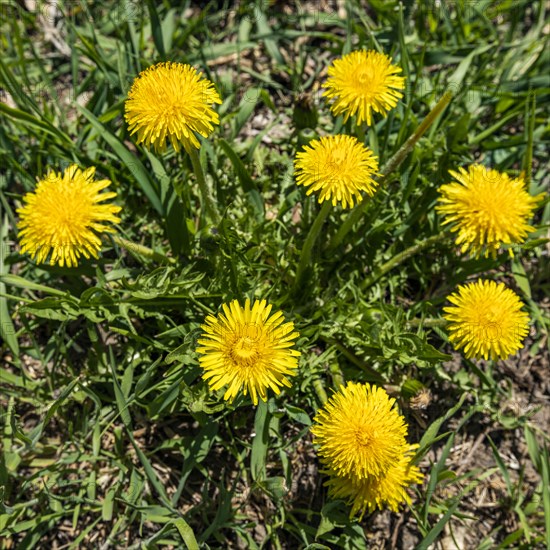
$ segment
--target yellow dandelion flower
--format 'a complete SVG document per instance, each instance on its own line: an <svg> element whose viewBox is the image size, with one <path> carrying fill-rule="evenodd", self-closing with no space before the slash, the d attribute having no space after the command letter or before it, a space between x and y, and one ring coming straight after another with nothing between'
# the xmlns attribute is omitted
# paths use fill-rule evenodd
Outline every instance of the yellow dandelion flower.
<svg viewBox="0 0 550 550"><path fill-rule="evenodd" d="M227 385L224 399L232 401L242 388L244 395L250 393L253 403L257 406L259 396L263 401L267 400L266 388L271 388L276 394L280 394L280 387L291 385L286 375L293 376L297 368L300 352L290 349L299 335L294 329L294 323L285 321L281 311L270 315L272 306L266 304L265 300L255 301L252 307L248 298L243 309L237 300L222 306L224 311L217 316L209 315L201 327L204 331L197 350L200 355L199 362L204 371L203 375L212 390L216 391Z"/></svg>
<svg viewBox="0 0 550 550"><path fill-rule="evenodd" d="M370 476L381 477L400 457L408 447L405 439L407 428L404 419L394 407L395 399L389 397L384 389L365 384L349 382L346 386L342 386L317 413L314 419L314 425L311 430L314 436L314 443L319 446L318 452L322 462L339 476L355 476L359 480Z"/></svg>
<svg viewBox="0 0 550 550"><path fill-rule="evenodd" d="M485 255L494 257L502 244L522 243L533 228L527 223L538 203L544 195L530 196L526 189L526 185L522 177L512 178L505 174L478 164L474 164L465 169L460 167L458 172L450 171L450 174L458 181L440 186L441 196L436 210L445 216L443 224L452 224L451 232L457 232L456 243L464 254L469 249L473 255L479 257L485 250Z"/></svg>
<svg viewBox="0 0 550 550"><path fill-rule="evenodd" d="M297 153L295 161L296 183L308 187L306 194L309 195L320 190L318 202L331 200L334 207L340 201L343 207L353 207L355 198L357 202L361 202L362 198L361 191L365 192L370 196L374 195L378 183L371 177L377 173L378 167L377 159L371 151L354 137L346 135L326 136L318 140L313 140L306 146L302 152Z"/></svg>
<svg viewBox="0 0 550 550"><path fill-rule="evenodd" d="M445 316L448 322L449 338L455 349L463 348L466 358L479 358L504 359L522 348L524 339L529 331L528 327L529 317L527 313L521 310L523 304L515 293L503 284L492 281L480 280L473 283L458 287L458 293L451 294L447 299L454 305L444 308Z"/></svg>
<svg viewBox="0 0 550 550"><path fill-rule="evenodd" d="M176 151L180 151L180 142L187 151L200 147L196 134L206 137L214 130L214 126L219 124L219 116L211 107L212 103L223 103L210 80L200 78L203 73L198 73L196 69L186 64L167 62L157 64L143 71L134 81L125 104L125 116L131 135L137 132L137 143L144 142L147 148L154 147L155 151L162 152L166 149L168 138Z"/></svg>
<svg viewBox="0 0 550 550"><path fill-rule="evenodd" d="M91 167L83 171L76 165L71 165L62 174L49 171L45 178L39 181L34 192L26 194L23 198L24 206L16 210L21 218L18 225L22 253L28 253L39 263L45 263L51 251L50 265L57 263L61 266L75 267L82 254L87 260L91 256L97 258L101 243L98 233L114 231L103 222L119 223L120 218L115 215L122 208L111 204L99 204L100 202L117 197L115 192L100 193L101 190L109 186L111 182L107 179L94 181L95 168Z"/></svg>
<svg viewBox="0 0 550 550"><path fill-rule="evenodd" d="M411 464L411 455L418 445L411 445L388 469L381 477L369 476L358 480L355 476L342 476L336 475L332 472L328 472L330 476L325 484L329 489L329 496L334 499L341 499L351 505L350 519L358 513L360 521L367 510L370 514L377 508L381 510L387 507L396 513L402 503L411 504L411 499L406 490L412 483L420 483L423 477L417 466Z"/></svg>
<svg viewBox="0 0 550 550"><path fill-rule="evenodd" d="M401 72L401 68L391 64L391 59L384 54L371 50L361 50L352 52L335 61L328 69L329 78L323 85L326 90L323 95L334 101L330 107L335 116L344 113L344 120L347 121L349 117L357 115L357 126L366 121L367 125L371 125L373 111L385 117L388 111L394 108L402 94L398 90L404 89L405 78L396 75Z"/></svg>

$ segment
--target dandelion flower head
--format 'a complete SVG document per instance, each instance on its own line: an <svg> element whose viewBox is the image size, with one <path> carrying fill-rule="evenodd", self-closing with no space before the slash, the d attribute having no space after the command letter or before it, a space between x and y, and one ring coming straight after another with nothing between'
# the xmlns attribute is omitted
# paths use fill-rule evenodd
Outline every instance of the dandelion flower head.
<svg viewBox="0 0 550 550"><path fill-rule="evenodd" d="M155 151L162 152L166 149L168 138L176 151L180 151L180 143L188 151L200 147L196 134L207 137L219 123L219 116L210 105L222 102L212 83L206 79L192 67L186 64L168 62L157 64L143 71L134 81L125 104L125 116L131 135L137 132L137 143L144 143L147 148L154 147Z"/></svg>
<svg viewBox="0 0 550 550"><path fill-rule="evenodd" d="M314 419L314 425L311 430L314 437L314 443L320 447L318 451L321 461L338 476L351 476L357 479L364 479L368 477L381 477L396 463L408 448L406 440L407 427L403 418L394 406L396 400L389 397L385 390L371 385L350 382L345 386L341 387L318 412Z"/></svg>
<svg viewBox="0 0 550 550"><path fill-rule="evenodd" d="M456 349L463 349L466 358L503 359L516 352L523 347L523 342L529 331L528 327L529 317L527 313L521 309L523 305L518 296L503 284L485 280L479 280L473 283L458 287L458 292L450 295L448 299L452 306L444 308L444 315L448 322L449 339Z"/></svg>
<svg viewBox="0 0 550 550"><path fill-rule="evenodd" d="M331 109L336 116L344 113L344 122L351 116L357 116L356 124L361 125L364 121L370 126L372 122L372 115L373 111L385 117L388 111L394 108L402 94L399 90L404 89L405 78L397 75L401 72L401 68L392 64L390 58L384 54L371 50L358 50L350 53L335 61L328 69L329 79L322 85L326 89L323 95L332 101Z"/></svg>
<svg viewBox="0 0 550 550"><path fill-rule="evenodd" d="M378 162L371 150L361 143L354 137L346 135L325 136L317 140L312 140L302 151L297 153L295 161L296 181L298 185L303 185L308 188L305 194L309 195L315 192L319 192L319 203L329 199L334 207L340 201L344 208L354 206L354 199L359 203L363 198L360 192L365 191L369 196L373 195L378 184L373 178L378 169Z"/></svg>
<svg viewBox="0 0 550 550"><path fill-rule="evenodd" d="M397 512L401 504L406 503L410 505L411 501L406 489L413 483L420 483L423 477L418 467L411 463L412 455L418 445L410 445L408 449L393 463L381 477L370 476L359 479L353 475L349 476L329 475L327 483L330 498L344 500L351 506L350 517L359 514L361 520L367 510L370 514L377 508L381 510L387 507L392 511Z"/></svg>
<svg viewBox="0 0 550 550"><path fill-rule="evenodd" d="M91 167L83 171L76 165L71 165L62 174L51 171L38 183L34 192L26 194L23 198L24 205L17 210L20 217L18 224L21 253L28 253L39 263L45 263L48 257L50 265L58 264L62 266L72 267L77 266L80 256L97 258L101 244L100 233L114 231L106 223L117 223L121 220L116 214L121 210L120 206L99 203L117 197L115 192L99 193L112 183L106 179L94 181L95 168Z"/></svg>
<svg viewBox="0 0 550 550"><path fill-rule="evenodd" d="M465 169L460 167L458 172L449 171L456 181L441 186L439 204L436 208L445 218L443 224L451 224L451 231L456 232L456 244L461 247L461 252L471 251L474 256L478 257L482 255L495 257L501 244L521 244L533 228L527 223L543 194L532 196L527 192L525 183L522 177L512 178L505 174L478 164L474 164Z"/></svg>
<svg viewBox="0 0 550 550"><path fill-rule="evenodd" d="M199 363L204 371L203 377L214 392L227 385L223 399L232 401L242 388L244 395L250 394L255 406L259 397L266 402L268 387L279 395L281 386L291 386L287 376L295 375L300 353L292 348L294 341L299 335L294 329L293 322L285 322L282 311L271 314L272 306L267 304L265 300L255 301L252 306L247 298L243 309L237 300L222 306L223 312L215 316L209 315L202 327L203 333L198 342Z"/></svg>

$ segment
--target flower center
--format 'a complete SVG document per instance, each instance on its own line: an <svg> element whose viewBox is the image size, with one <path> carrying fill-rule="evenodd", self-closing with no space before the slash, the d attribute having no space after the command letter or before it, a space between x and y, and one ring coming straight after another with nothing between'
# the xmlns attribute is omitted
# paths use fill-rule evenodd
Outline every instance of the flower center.
<svg viewBox="0 0 550 550"><path fill-rule="evenodd" d="M357 78L359 83L363 85L370 83L373 79L373 71L369 68L363 70L359 73Z"/></svg>
<svg viewBox="0 0 550 550"><path fill-rule="evenodd" d="M479 336L484 340L490 342L496 342L501 338L503 327L502 321L497 309L493 307L488 306L487 310L482 313L478 318L478 326Z"/></svg>
<svg viewBox="0 0 550 550"><path fill-rule="evenodd" d="M232 347L230 354L233 359L242 366L249 367L256 363L259 355L257 339L252 338L248 336L240 336L235 342Z"/></svg>
<svg viewBox="0 0 550 550"><path fill-rule="evenodd" d="M63 241L57 244L64 244L73 243L76 235L80 233L86 229L90 209L93 205L83 196L82 192L71 190L63 190L54 197L50 203L49 220L49 225L51 232L56 234Z"/></svg>
<svg viewBox="0 0 550 550"><path fill-rule="evenodd" d="M372 432L362 429L358 429L355 434L356 441L358 446L364 448L370 446L373 439Z"/></svg>
<svg viewBox="0 0 550 550"><path fill-rule="evenodd" d="M339 181L341 176L346 170L346 153L337 150L332 152L330 156L327 160L324 166L324 171L327 182Z"/></svg>
<svg viewBox="0 0 550 550"><path fill-rule="evenodd" d="M477 194L472 194L472 199L470 205L476 219L476 223L481 227L490 228L504 228L508 224L510 216L514 217L515 209L515 204L509 193L500 185L495 180L496 176L491 171L484 175Z"/></svg>
<svg viewBox="0 0 550 550"><path fill-rule="evenodd" d="M365 67L358 70L355 76L355 81L356 85L360 92L364 94L368 94L372 93L378 89L379 85L379 76L375 73L371 67Z"/></svg>

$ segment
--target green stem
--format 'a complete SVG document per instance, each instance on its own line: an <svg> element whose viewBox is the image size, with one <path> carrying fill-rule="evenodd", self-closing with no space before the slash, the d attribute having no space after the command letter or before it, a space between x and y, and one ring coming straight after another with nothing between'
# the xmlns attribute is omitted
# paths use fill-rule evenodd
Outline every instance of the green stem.
<svg viewBox="0 0 550 550"><path fill-rule="evenodd" d="M448 321L443 318L415 318L410 320L406 324L410 327L443 327L447 325Z"/></svg>
<svg viewBox="0 0 550 550"><path fill-rule="evenodd" d="M449 104L452 98L452 93L447 91L432 110L428 114L416 130L393 156L386 165L383 171L383 179L387 178L403 161L405 158L412 150L422 136L435 121L435 120Z"/></svg>
<svg viewBox="0 0 550 550"><path fill-rule="evenodd" d="M440 233L415 244L392 258L374 271L370 276L363 280L361 287L362 291L375 283L378 279L391 270L416 254L438 242L443 240L447 237L447 233Z"/></svg>
<svg viewBox="0 0 550 550"><path fill-rule="evenodd" d="M320 336L327 343L334 346L341 353L351 362L361 369L367 375L369 380L377 383L384 384L385 382L384 378L358 357L350 350L340 342L333 338Z"/></svg>
<svg viewBox="0 0 550 550"><path fill-rule="evenodd" d="M525 182L528 189L532 178L532 168L534 133L535 123L536 96L530 89L529 100L526 104L526 116L527 124L525 124L526 130L527 145L526 150L524 167L525 177Z"/></svg>
<svg viewBox="0 0 550 550"><path fill-rule="evenodd" d="M363 144L365 143L365 138L366 134L364 124L362 123L356 127L356 137L359 142Z"/></svg>
<svg viewBox="0 0 550 550"><path fill-rule="evenodd" d="M138 244L117 235L111 235L112 240L118 245L124 248L130 252L135 253L158 262L163 263L175 264L176 260L143 245Z"/></svg>
<svg viewBox="0 0 550 550"><path fill-rule="evenodd" d="M181 209L179 222L182 230L181 247L174 248L175 243L171 242L173 253L179 255L180 252L186 255L190 255L191 243L190 233L187 225L188 211L186 199L184 195L183 185L181 181L173 181L173 188L179 200L179 205ZM195 226L195 230L199 229Z"/></svg>
<svg viewBox="0 0 550 550"><path fill-rule="evenodd" d="M311 228L302 248L300 259L296 274L295 283L295 291L300 287L306 269L311 261L312 250L324 223L331 209L331 201L325 200Z"/></svg>
<svg viewBox="0 0 550 550"><path fill-rule="evenodd" d="M34 300L25 298L23 297L10 294L2 292L0 292L0 298L2 298L11 299L16 301L20 301L31 304L34 303Z"/></svg>
<svg viewBox="0 0 550 550"><path fill-rule="evenodd" d="M219 225L221 220L214 201L207 186L198 151L194 148L189 152L194 171L200 190L207 213L215 225Z"/></svg>
<svg viewBox="0 0 550 550"><path fill-rule="evenodd" d="M415 131L392 157L386 164L381 173L379 184L380 188L385 183L391 173L397 169L414 147L422 136L446 107L452 99L452 94L448 91L442 97L432 110L428 114ZM347 234L358 221L371 201L364 200L353 209L327 247L328 252L334 250L340 245Z"/></svg>

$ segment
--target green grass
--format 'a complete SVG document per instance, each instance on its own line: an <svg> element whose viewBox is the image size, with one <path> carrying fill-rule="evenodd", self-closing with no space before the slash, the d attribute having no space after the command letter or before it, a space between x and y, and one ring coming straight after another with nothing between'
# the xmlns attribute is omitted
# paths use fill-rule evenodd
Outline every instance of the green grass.
<svg viewBox="0 0 550 550"><path fill-rule="evenodd" d="M439 185L448 181L448 170L478 161L511 174L526 173L532 195L548 190L549 101L548 18L543 1L385 2L328 2L232 4L157 2L61 2L54 18L43 1L33 13L11 0L0 3L2 55L0 59L0 303L2 351L0 366L0 548L186 547L299 548L441 547L526 548L550 547L550 510L548 442L548 338L550 326L549 200L539 209L528 242L492 260L458 255L434 210ZM318 136L353 130L332 116L318 89L333 58L362 47L379 49L392 56L407 77L405 97L386 119L378 118L364 139L384 164L397 152L447 90L453 93L452 101L372 199L346 235L338 233L348 216L339 206L329 212L298 291L293 287L304 243L321 207L293 182L293 159L306 137L293 126L292 112L299 93L311 93L319 111ZM426 481L411 491L413 505L399 514L380 512L350 522L346 505L328 500L308 428L315 412L343 379L382 384L397 400L408 421L411 442L421 443L417 459ZM15 209L49 167L59 170L75 162L109 178L123 208L117 234L160 253L153 259L106 238L101 258L73 269L36 265L18 251ZM256 408L242 396L229 406L201 380L195 348L201 322L224 302L247 297L267 300L294 322L299 332L300 368L291 388ZM171 150L159 157L133 144L122 116L126 93L138 72L163 59L191 63L214 82L221 95L220 126L201 146L200 157L224 220L216 229L207 223L189 156ZM439 322L446 297L461 283L481 276L504 280L528 306L533 328L522 353L505 362L469 361L454 353ZM427 409L417 409L410 400L411 388L428 387L432 397ZM407 249L429 238L432 246L409 256Z"/></svg>

